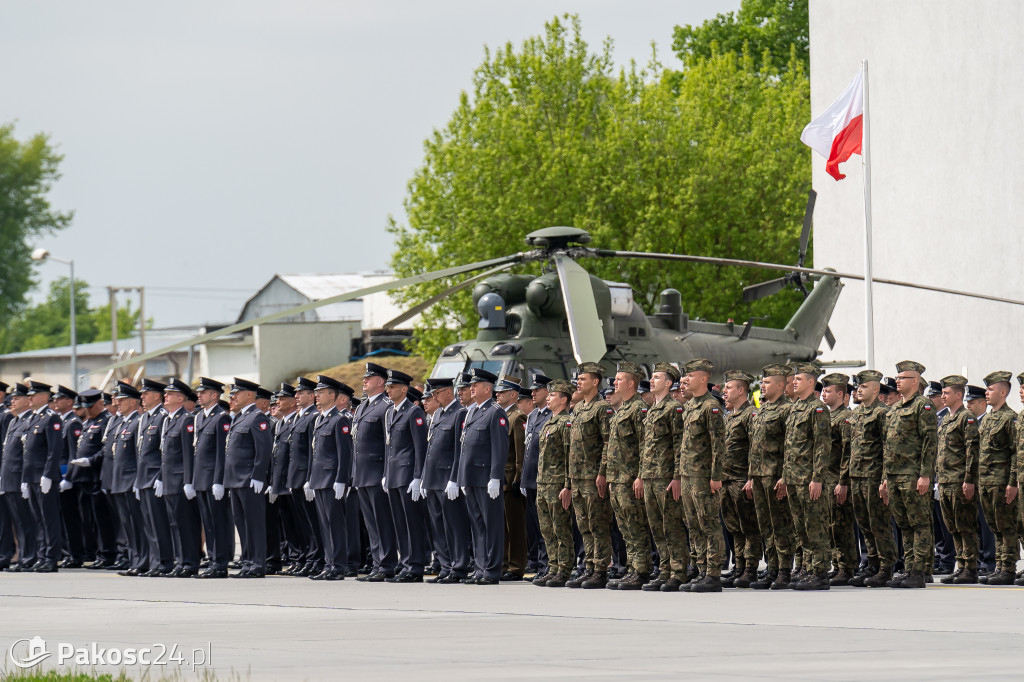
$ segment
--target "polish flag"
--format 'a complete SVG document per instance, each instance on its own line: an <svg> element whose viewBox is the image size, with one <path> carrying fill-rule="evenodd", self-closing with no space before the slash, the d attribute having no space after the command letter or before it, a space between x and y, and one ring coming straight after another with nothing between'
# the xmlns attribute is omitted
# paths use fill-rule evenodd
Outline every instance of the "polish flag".
<svg viewBox="0 0 1024 682"><path fill-rule="evenodd" d="M846 177L838 168L839 164L848 160L852 154L862 154L864 102L863 69L861 69L846 89L822 114L807 125L801 135L801 141L827 159L826 171L838 181Z"/></svg>

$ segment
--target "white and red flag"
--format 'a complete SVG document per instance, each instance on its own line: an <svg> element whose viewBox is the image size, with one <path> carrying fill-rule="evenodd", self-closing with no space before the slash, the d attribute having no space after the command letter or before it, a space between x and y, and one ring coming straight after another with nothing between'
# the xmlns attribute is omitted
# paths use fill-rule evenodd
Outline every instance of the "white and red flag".
<svg viewBox="0 0 1024 682"><path fill-rule="evenodd" d="M862 154L864 106L864 72L862 68L857 74L847 88L825 111L806 126L801 135L801 141L827 159L826 171L838 181L846 177L839 169L839 164L846 161L854 154Z"/></svg>

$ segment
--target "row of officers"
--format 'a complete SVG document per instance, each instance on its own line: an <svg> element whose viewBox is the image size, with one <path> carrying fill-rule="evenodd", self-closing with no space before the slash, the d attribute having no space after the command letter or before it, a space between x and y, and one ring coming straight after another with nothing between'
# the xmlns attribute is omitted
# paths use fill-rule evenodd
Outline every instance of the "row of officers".
<svg viewBox="0 0 1024 682"><path fill-rule="evenodd" d="M109 415L100 391L73 392L33 382L15 387L2 422L2 450L0 559L19 553L9 570L56 571L63 547L73 568L85 551L97 555L89 568L117 568L125 575L227 578L237 529L242 548L234 577L259 578L269 571L327 580L421 582L432 560L440 567L433 582L487 584L524 577L529 535L542 537L548 565L533 582L538 586L716 592L724 587L821 590L837 585L918 588L929 582L934 558L932 494L955 546L957 568L943 582L1012 584L1024 528L1024 510L1016 493L1022 440L1013 411L1005 404L1011 374L997 371L985 377L988 414L962 406L977 390L956 374L939 381L940 402L922 396L924 367L912 360L898 364L894 390L886 391L881 372L821 375L813 363L768 365L757 379L743 371L726 371L720 391L710 391L711 362L698 359L682 365L657 363L649 380L637 364L620 362L605 400L603 365L584 362L572 383L535 375L530 386L478 369L454 379L430 379L421 395L408 375L367 362L361 401L352 388L327 376L282 385L275 394L236 378L225 407L221 383L203 378L195 391L185 383L144 380L140 390L121 383L110 401L117 414ZM978 577L979 500L996 539L996 571ZM613 536L625 545L625 576L609 580ZM722 579L726 537L733 546L733 571ZM750 403L751 386L759 379L760 403ZM200 573L203 538L209 561ZM899 396L887 406L884 392Z"/></svg>

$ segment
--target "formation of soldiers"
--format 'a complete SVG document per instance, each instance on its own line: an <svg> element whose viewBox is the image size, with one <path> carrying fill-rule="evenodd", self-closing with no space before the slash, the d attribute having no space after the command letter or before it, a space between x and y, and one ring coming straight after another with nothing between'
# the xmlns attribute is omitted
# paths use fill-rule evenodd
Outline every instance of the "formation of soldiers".
<svg viewBox="0 0 1024 682"><path fill-rule="evenodd" d="M649 376L637 363L621 362L612 378L598 362L579 365L571 382L534 375L528 384L478 368L454 378L428 378L422 393L409 375L367 362L360 392L328 376L282 384L275 393L242 378L226 385L203 377L195 388L178 379L118 385L113 394L29 382L4 389L0 431L0 566L10 572L56 572L61 568L109 569L128 577L262 578L270 573L332 581L423 582L490 585L523 579L532 570L534 586L656 591L720 592L723 588L826 590L833 586L920 588L931 582L935 556L933 498L955 545L956 567L942 583L1024 584L1015 571L1024 530L1024 506L1016 492L1024 461L1024 429L1005 402L1011 388L1010 372L989 373L984 391L955 374L928 385L919 362L901 361L894 381L871 369L850 377L807 363L766 365L758 377L733 369L713 388L711 362L698 358L682 365L657 363ZM979 574L979 520L987 521L995 537L995 570Z"/></svg>

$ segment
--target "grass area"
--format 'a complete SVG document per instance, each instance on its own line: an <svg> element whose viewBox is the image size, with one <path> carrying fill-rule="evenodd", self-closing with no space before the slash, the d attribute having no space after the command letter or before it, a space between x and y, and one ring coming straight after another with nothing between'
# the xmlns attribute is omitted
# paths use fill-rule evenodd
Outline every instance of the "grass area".
<svg viewBox="0 0 1024 682"><path fill-rule="evenodd" d="M198 670L194 673L181 671L155 673L150 669L131 674L124 670L117 673L104 673L77 671L66 672L33 668L28 670L0 670L0 681L35 682L178 682L185 680L199 680L203 682L217 682L224 680L240 682L247 678L233 672L226 678L219 676L208 670Z"/></svg>
<svg viewBox="0 0 1024 682"><path fill-rule="evenodd" d="M387 368L397 370L410 375L418 382L422 382L432 369L432 364L422 358L415 356L379 356L356 362L343 364L323 371L307 375L310 378L315 380L317 374L323 374L341 381L355 389L357 396L361 396L362 377L365 372L365 363L369 361Z"/></svg>

